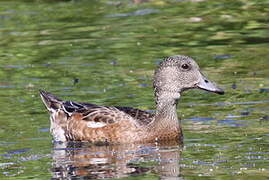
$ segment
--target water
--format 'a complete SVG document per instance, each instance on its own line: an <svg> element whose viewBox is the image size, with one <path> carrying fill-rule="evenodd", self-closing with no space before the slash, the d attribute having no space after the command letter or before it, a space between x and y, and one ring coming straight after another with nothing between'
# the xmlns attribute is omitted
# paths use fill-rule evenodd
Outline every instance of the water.
<svg viewBox="0 0 269 180"><path fill-rule="evenodd" d="M141 3L137 1L88 1L84 0L62 1L43 0L37 1L14 1L0 1L0 102L1 106L0 119L0 179L56 179L60 177L80 178L170 179L196 179L202 177L216 179L264 179L269 176L269 123L268 119L269 91L268 8L269 0L248 1L242 0L229 1L225 0L214 1L206 0L164 0ZM181 117L184 134L184 145L172 144L142 144L130 146L100 146L69 144L52 144L49 132L49 122L48 115L39 98L38 89L46 89L64 99L93 102L97 104L130 106L148 110L154 110L152 87L152 74L156 64L164 57L177 54L185 54L195 58L209 78L217 82L227 92L223 97L198 90L194 90L184 93L180 102L178 113Z"/></svg>

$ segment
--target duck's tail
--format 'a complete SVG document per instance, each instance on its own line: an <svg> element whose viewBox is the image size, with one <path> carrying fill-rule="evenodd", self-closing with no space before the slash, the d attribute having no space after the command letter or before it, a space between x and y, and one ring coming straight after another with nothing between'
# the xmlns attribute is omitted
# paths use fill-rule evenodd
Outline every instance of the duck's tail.
<svg viewBox="0 0 269 180"><path fill-rule="evenodd" d="M49 112L52 113L54 112L62 106L63 102L63 101L58 98L50 93L43 90L38 90L40 91L40 95L43 102Z"/></svg>

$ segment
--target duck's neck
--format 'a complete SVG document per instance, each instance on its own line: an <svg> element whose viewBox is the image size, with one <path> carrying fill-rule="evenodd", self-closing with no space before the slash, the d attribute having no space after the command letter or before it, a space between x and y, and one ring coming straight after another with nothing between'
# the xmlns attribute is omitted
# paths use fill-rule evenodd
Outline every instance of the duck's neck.
<svg viewBox="0 0 269 180"><path fill-rule="evenodd" d="M176 112L178 99L180 98L180 94L178 93L163 91L164 92L160 92L156 93L156 111L155 118L151 124L151 126L152 130L156 132L165 131L170 132L174 131L178 131L180 128L178 117Z"/></svg>

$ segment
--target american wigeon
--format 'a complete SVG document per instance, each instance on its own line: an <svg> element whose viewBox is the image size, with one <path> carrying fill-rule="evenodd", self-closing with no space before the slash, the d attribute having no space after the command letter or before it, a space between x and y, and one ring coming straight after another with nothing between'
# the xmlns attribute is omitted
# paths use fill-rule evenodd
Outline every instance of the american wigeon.
<svg viewBox="0 0 269 180"><path fill-rule="evenodd" d="M182 55L177 55L166 58L160 63L155 72L153 85L155 94L156 109L156 113L151 113L141 110L129 107L114 107L104 106L87 103L82 103L71 101L63 101L48 92L40 90L40 94L43 101L50 114L51 127L50 131L56 141L88 141L94 143L104 142L105 143L122 143L145 142L163 141L172 140L182 140L182 132L180 123L178 119L176 110L177 104L182 92L189 89L198 88L224 95L224 91L216 86L213 82L209 81L201 72L196 62L190 57Z"/></svg>

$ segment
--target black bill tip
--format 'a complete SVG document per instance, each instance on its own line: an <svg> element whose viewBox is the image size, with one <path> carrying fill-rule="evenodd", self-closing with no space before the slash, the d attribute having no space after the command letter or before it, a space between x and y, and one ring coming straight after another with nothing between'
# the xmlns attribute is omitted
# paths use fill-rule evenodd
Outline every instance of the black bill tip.
<svg viewBox="0 0 269 180"><path fill-rule="evenodd" d="M214 92L221 95L223 95L225 94L224 90L219 88L217 91Z"/></svg>

